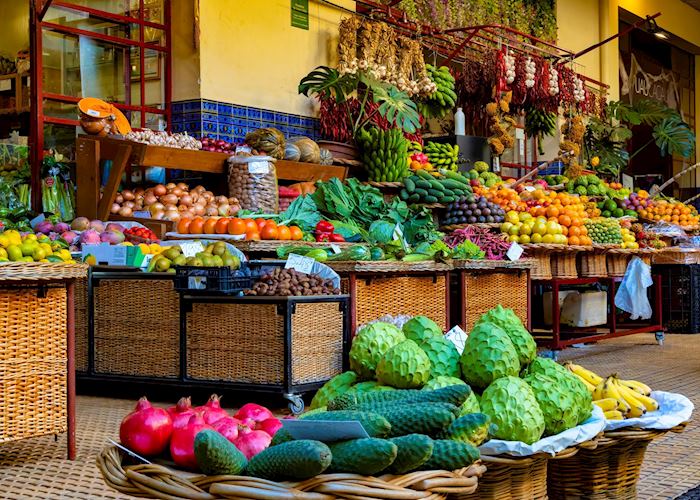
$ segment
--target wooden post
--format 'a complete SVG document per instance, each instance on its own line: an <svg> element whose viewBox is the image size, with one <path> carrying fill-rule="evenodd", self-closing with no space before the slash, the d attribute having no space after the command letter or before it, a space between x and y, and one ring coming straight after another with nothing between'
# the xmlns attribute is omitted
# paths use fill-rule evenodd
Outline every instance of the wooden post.
<svg viewBox="0 0 700 500"><path fill-rule="evenodd" d="M122 175L126 168L133 148L129 144L118 145L117 153L112 163L107 183L103 191L102 197L97 208L97 219L104 221L108 220L111 206L117 194Z"/></svg>
<svg viewBox="0 0 700 500"><path fill-rule="evenodd" d="M94 220L97 216L97 209L99 201L100 189L100 142L96 140L81 137L77 139L76 156L76 182L77 186L76 207L76 215L87 217Z"/></svg>

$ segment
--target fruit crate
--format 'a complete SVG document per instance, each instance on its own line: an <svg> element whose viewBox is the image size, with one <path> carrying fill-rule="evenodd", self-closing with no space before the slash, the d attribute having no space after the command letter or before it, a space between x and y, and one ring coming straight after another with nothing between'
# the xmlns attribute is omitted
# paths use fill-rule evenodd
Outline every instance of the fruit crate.
<svg viewBox="0 0 700 500"><path fill-rule="evenodd" d="M663 326L668 332L691 334L700 333L700 264L690 264L682 265L667 264L653 266L654 273L661 275L662 299L662 312Z"/></svg>
<svg viewBox="0 0 700 500"><path fill-rule="evenodd" d="M206 267L184 266L175 266L175 289L180 292L185 293L210 293L215 292L227 294L240 294L253 286L253 277L249 268L245 266L238 270L234 270L228 267Z"/></svg>
<svg viewBox="0 0 700 500"><path fill-rule="evenodd" d="M181 380L190 385L215 385L233 390L249 390L282 394L290 403L289 407L296 414L305 407L300 394L320 388L329 379L347 369L347 356L350 340L349 295L280 297L209 295L190 295L182 294L181 325L182 350L186 353Z"/></svg>

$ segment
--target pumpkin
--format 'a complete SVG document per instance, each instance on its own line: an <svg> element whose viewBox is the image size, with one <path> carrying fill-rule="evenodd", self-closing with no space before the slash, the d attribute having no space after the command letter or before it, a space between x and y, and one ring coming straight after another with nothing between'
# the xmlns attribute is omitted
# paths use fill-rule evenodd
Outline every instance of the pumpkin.
<svg viewBox="0 0 700 500"><path fill-rule="evenodd" d="M320 164L320 149L317 143L310 139L306 138L302 138L293 143L298 147L300 151L300 161L304 162Z"/></svg>
<svg viewBox="0 0 700 500"><path fill-rule="evenodd" d="M300 159L301 153L298 147L294 144L287 143L285 149L285 155L283 159L291 161L299 161Z"/></svg>
<svg viewBox="0 0 700 500"><path fill-rule="evenodd" d="M283 133L275 128L261 128L251 132L246 135L245 142L257 151L265 153L276 159L283 159L285 155L285 150L286 142Z"/></svg>
<svg viewBox="0 0 700 500"><path fill-rule="evenodd" d="M301 182L289 185L288 187L297 191L301 193L301 195L313 194L316 190L316 186L314 181L308 181L306 182Z"/></svg>
<svg viewBox="0 0 700 500"><path fill-rule="evenodd" d="M332 165L333 163L333 156L329 149L321 148L320 151L320 164L323 165Z"/></svg>

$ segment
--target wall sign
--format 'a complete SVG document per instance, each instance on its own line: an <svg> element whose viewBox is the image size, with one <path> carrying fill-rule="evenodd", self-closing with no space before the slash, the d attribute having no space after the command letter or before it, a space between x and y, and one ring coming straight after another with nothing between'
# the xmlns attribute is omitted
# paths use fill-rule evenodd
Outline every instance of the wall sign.
<svg viewBox="0 0 700 500"><path fill-rule="evenodd" d="M662 67L658 66L649 71L644 70L634 55L632 53L629 68L626 67L620 55L620 69L621 87L620 91L621 95L627 96L630 103L634 103L635 99L642 99L647 98L662 102L672 109L679 110L679 93L678 84L672 71Z"/></svg>
<svg viewBox="0 0 700 500"><path fill-rule="evenodd" d="M308 0L291 0L291 25L298 28L308 30L309 28L309 15Z"/></svg>

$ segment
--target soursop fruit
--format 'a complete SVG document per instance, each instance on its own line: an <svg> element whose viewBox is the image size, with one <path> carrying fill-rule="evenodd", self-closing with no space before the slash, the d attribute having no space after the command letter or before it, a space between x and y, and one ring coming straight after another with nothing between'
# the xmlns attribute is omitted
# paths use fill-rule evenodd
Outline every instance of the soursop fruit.
<svg viewBox="0 0 700 500"><path fill-rule="evenodd" d="M576 426L578 422L580 411L579 407L580 401L575 392L570 392L565 384L560 384L556 379L537 373L528 376L524 379L531 388L543 414L545 423L545 436L554 435Z"/></svg>
<svg viewBox="0 0 700 500"><path fill-rule="evenodd" d="M482 413L474 413L457 418L440 436L443 439L448 439L465 442L477 447L488 439L490 425L491 421L489 416Z"/></svg>
<svg viewBox="0 0 700 500"><path fill-rule="evenodd" d="M420 343L429 338L437 337L441 338L443 337L443 333L440 327L432 320L425 316L415 316L409 320L403 325L402 330L406 338L414 341Z"/></svg>
<svg viewBox="0 0 700 500"><path fill-rule="evenodd" d="M420 388L429 380L431 367L430 360L425 352L413 340L404 340L391 348L382 356L378 363L376 373L378 381L382 384L404 389Z"/></svg>
<svg viewBox="0 0 700 500"><path fill-rule="evenodd" d="M423 390L432 390L455 385L468 385L463 380L453 377L441 376L430 380L429 380L423 388ZM477 413L481 411L476 394L472 390L468 397L460 407L458 416L462 416L473 413Z"/></svg>
<svg viewBox="0 0 700 500"><path fill-rule="evenodd" d="M459 378L461 374L460 363L460 355L454 344L445 338L441 336L439 337L429 337L419 344L420 348L426 353L431 363L431 378L436 378L442 376L454 377Z"/></svg>
<svg viewBox="0 0 700 500"><path fill-rule="evenodd" d="M500 304L487 312L478 320L477 325L482 322L487 322L499 327L507 334L514 346L518 355L521 366L521 368L526 366L535 359L537 351L536 342L528 330L523 325L521 321L512 309L503 308Z"/></svg>
<svg viewBox="0 0 700 500"><path fill-rule="evenodd" d="M346 393L357 380L357 374L352 371L347 371L332 378L318 390L311 402L310 409L314 409L327 405L328 401L335 399Z"/></svg>
<svg viewBox="0 0 700 500"><path fill-rule="evenodd" d="M483 392L480 403L482 412L490 417L494 425L490 431L493 438L511 441L520 441L528 444L532 444L541 438L545 429L545 422L543 413L531 388L524 380L511 376L506 376L496 380Z"/></svg>
<svg viewBox="0 0 700 500"><path fill-rule="evenodd" d="M358 378L362 380L370 380L375 378L375 374L378 362L389 349L399 343L405 340L403 333L395 326L389 323L377 322L366 326L360 330L354 339L349 353L350 369L358 374Z"/></svg>
<svg viewBox="0 0 700 500"><path fill-rule="evenodd" d="M498 327L489 323L482 323L475 326L468 336L460 361L464 380L473 387L483 389L490 385L494 380L507 376L518 376L520 369L520 362L515 347L506 333Z"/></svg>
<svg viewBox="0 0 700 500"><path fill-rule="evenodd" d="M345 394L360 394L373 391L376 392L395 390L393 387L382 385L376 381L367 381L358 383L351 387Z"/></svg>

